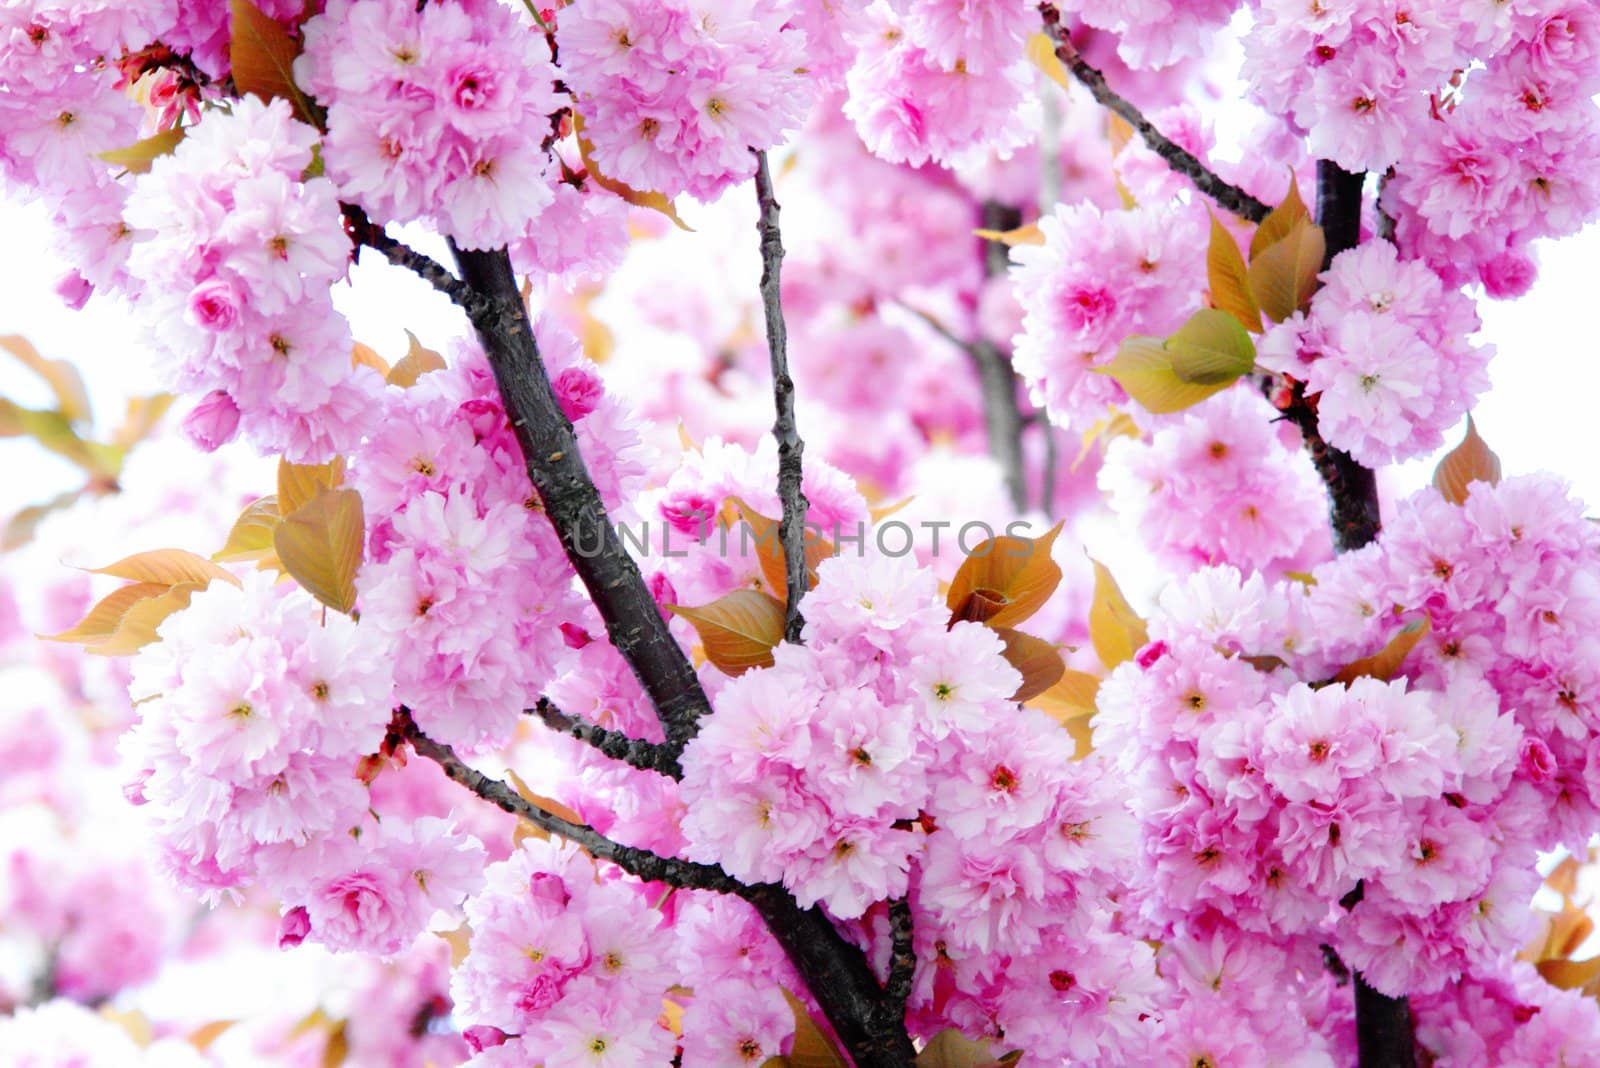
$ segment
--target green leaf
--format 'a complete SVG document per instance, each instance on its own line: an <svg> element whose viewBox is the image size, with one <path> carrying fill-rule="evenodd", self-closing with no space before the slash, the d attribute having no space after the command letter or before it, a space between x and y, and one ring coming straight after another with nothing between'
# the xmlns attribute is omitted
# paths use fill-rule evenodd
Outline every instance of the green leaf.
<svg viewBox="0 0 1600 1068"><path fill-rule="evenodd" d="M1308 220L1300 220L1284 238L1265 249L1249 265L1249 279L1262 311L1275 323L1284 321L1305 305L1316 291L1326 249L1323 229Z"/></svg>
<svg viewBox="0 0 1600 1068"><path fill-rule="evenodd" d="M785 605L767 593L743 589L734 591L706 605L697 607L667 606L669 610L690 622L700 637L707 659L724 674L737 676L752 668L773 666L773 650L782 641L785 618Z"/></svg>
<svg viewBox="0 0 1600 1068"><path fill-rule="evenodd" d="M1259 224L1250 244L1249 255L1252 263L1261 252L1282 240L1300 223L1314 221L1299 192L1296 178L1291 171L1290 187L1283 202Z"/></svg>
<svg viewBox="0 0 1600 1068"><path fill-rule="evenodd" d="M1227 387L1228 383L1202 384L1185 381L1175 372L1165 338L1134 336L1124 341L1112 361L1094 371L1114 378L1131 399L1153 414L1169 414L1191 407Z"/></svg>
<svg viewBox="0 0 1600 1068"><path fill-rule="evenodd" d="M347 489L325 489L281 521L273 535L274 549L285 570L321 603L347 614L354 610L356 598L355 578L362 561L365 531L363 503L358 492Z"/></svg>
<svg viewBox="0 0 1600 1068"><path fill-rule="evenodd" d="M172 153L185 137L186 131L180 126L162 131L126 147L99 153L97 158L134 174L144 174L150 171L154 160Z"/></svg>
<svg viewBox="0 0 1600 1068"><path fill-rule="evenodd" d="M1233 316L1246 330L1257 333L1262 332L1261 313L1252 289L1245 260L1232 236L1212 213L1210 242L1207 257L1208 279L1212 303L1219 309Z"/></svg>
<svg viewBox="0 0 1600 1068"><path fill-rule="evenodd" d="M1196 313L1167 340L1166 348L1174 373L1183 382L1201 386L1227 385L1254 369L1255 350L1248 333L1230 313L1214 309L1204 309Z"/></svg>

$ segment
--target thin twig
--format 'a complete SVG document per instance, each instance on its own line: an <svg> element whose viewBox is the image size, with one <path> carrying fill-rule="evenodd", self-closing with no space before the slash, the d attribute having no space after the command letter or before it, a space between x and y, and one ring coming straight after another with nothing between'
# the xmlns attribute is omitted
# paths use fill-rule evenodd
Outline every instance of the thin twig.
<svg viewBox="0 0 1600 1068"><path fill-rule="evenodd" d="M723 893L742 893L747 889L718 867L690 862L615 842L586 825L574 823L530 803L504 782L492 778L463 763L450 746L424 735L405 708L398 710L392 728L420 755L438 764L448 777L489 802L547 832L576 843L598 859L607 860L645 881L662 882L682 888L707 890Z"/></svg>
<svg viewBox="0 0 1600 1068"><path fill-rule="evenodd" d="M653 771L675 779L682 779L682 769L677 759L666 746L633 737L620 731L608 729L563 712L546 698L541 697L535 707L524 711L539 719L553 731L566 734L589 745L604 755L643 770Z"/></svg>
<svg viewBox="0 0 1600 1068"><path fill-rule="evenodd" d="M384 228L372 222L360 207L344 203L341 207L347 228L352 238L357 244L371 248L386 257L390 262L413 272L471 314L475 295L467 285L434 259L389 236Z"/></svg>
<svg viewBox="0 0 1600 1068"><path fill-rule="evenodd" d="M786 585L784 638L789 642L800 643L804 620L798 605L810 586L805 551L805 520L809 503L802 490L802 458L805 444L798 433L794 401L794 387L787 361L787 332L781 297L781 263L784 253L779 222L780 207L774 193L766 151L755 151L756 163L755 187L759 210L758 226L762 264L760 285L772 375L776 417L772 432L778 446L779 466L778 491L782 506L780 533L785 562Z"/></svg>
<svg viewBox="0 0 1600 1068"><path fill-rule="evenodd" d="M1221 207L1246 220L1259 223L1272 209L1244 190L1224 180L1191 153L1160 132L1136 106L1112 90L1103 74L1084 60L1072 45L1060 20L1060 14L1049 0L1038 5L1046 31L1055 47L1055 56L1093 95L1098 102L1128 122L1139 134L1148 147L1167 162L1172 169L1186 177L1203 193L1215 200Z"/></svg>
<svg viewBox="0 0 1600 1068"><path fill-rule="evenodd" d="M906 898L899 898L890 902L888 907L891 941L890 969L885 986L885 994L903 1013L912 989L916 962L913 936L914 932L912 911Z"/></svg>

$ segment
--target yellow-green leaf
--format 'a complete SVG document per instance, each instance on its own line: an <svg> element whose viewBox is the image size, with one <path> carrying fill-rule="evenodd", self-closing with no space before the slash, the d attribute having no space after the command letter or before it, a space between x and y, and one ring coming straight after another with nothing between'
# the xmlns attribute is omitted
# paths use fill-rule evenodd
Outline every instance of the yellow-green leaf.
<svg viewBox="0 0 1600 1068"><path fill-rule="evenodd" d="M1024 702L1042 694L1061 679L1066 669L1057 646L1034 636L1009 628L996 628L996 633L1004 643L1003 655L1009 664L1021 674L1023 683L1010 699L1017 702Z"/></svg>
<svg viewBox="0 0 1600 1068"><path fill-rule="evenodd" d="M1275 323L1284 321L1307 303L1317 288L1326 246L1322 228L1307 220L1300 220L1288 234L1253 258L1248 269L1250 284L1262 311Z"/></svg>
<svg viewBox="0 0 1600 1068"><path fill-rule="evenodd" d="M1360 677L1369 677L1387 681L1396 675L1406 657L1412 650L1431 630L1431 619L1425 615L1418 619L1410 622L1375 654L1352 662L1338 672L1333 681L1347 684Z"/></svg>
<svg viewBox="0 0 1600 1068"><path fill-rule="evenodd" d="M266 101L280 97L288 100L301 119L320 128L322 116L306 95L295 83L292 68L301 46L287 28L264 13L251 0L230 0L231 28L229 56L232 79L239 93L256 95Z"/></svg>
<svg viewBox="0 0 1600 1068"><path fill-rule="evenodd" d="M1290 186L1283 202L1268 215L1258 226L1252 238L1248 255L1252 261L1263 251L1285 238L1299 224L1313 221L1310 212L1301 197L1295 177L1291 171Z"/></svg>
<svg viewBox="0 0 1600 1068"><path fill-rule="evenodd" d="M1473 420L1469 415L1464 440L1446 455L1437 466L1433 478L1433 484L1446 499L1457 504L1463 503L1469 495L1471 483L1482 481L1495 486L1501 479L1502 469L1500 460L1478 433Z"/></svg>
<svg viewBox="0 0 1600 1068"><path fill-rule="evenodd" d="M752 668L769 667L774 663L772 651L783 639L785 604L765 592L741 589L700 607L668 606L669 610L689 621L698 633L708 660L726 675L737 676Z"/></svg>
<svg viewBox="0 0 1600 1068"><path fill-rule="evenodd" d="M218 561L259 561L274 555L274 533L282 518L275 495L257 499L246 507L234 524L222 549L211 558Z"/></svg>
<svg viewBox="0 0 1600 1068"><path fill-rule="evenodd" d="M51 514L69 507L77 501L82 494L78 489L61 493L45 502L20 509L7 520L0 534L0 553L13 550L32 540L40 523Z"/></svg>
<svg viewBox="0 0 1600 1068"><path fill-rule="evenodd" d="M78 370L70 362L43 357L30 342L18 335L0 336L0 345L46 383L55 397L60 415L69 422L80 422L90 420L91 406L85 385Z"/></svg>
<svg viewBox="0 0 1600 1068"><path fill-rule="evenodd" d="M1255 333L1262 332L1261 313L1252 289L1246 263L1233 237L1212 213L1210 241L1207 258L1208 280L1212 303L1219 309L1233 316L1245 329Z"/></svg>
<svg viewBox="0 0 1600 1068"><path fill-rule="evenodd" d="M953 619L980 622L994 628L1010 628L1024 622L1046 603L1059 584L1063 573L1051 556L1051 549L1063 526L1059 523L1040 538L1035 539L1006 535L989 539L974 548L959 567L947 594L947 604Z"/></svg>
<svg viewBox="0 0 1600 1068"><path fill-rule="evenodd" d="M126 147L99 153L97 158L135 174L148 173L155 159L172 153L184 138L186 131L181 127L171 127Z"/></svg>
<svg viewBox="0 0 1600 1068"><path fill-rule="evenodd" d="M90 569L91 573L108 575L141 583L154 583L169 587L185 583L195 584L202 588L214 579L220 579L239 587L240 582L233 574L202 556L180 549L162 549L133 554L105 567Z"/></svg>
<svg viewBox="0 0 1600 1068"><path fill-rule="evenodd" d="M659 212L667 217L683 231L693 232L678 214L672 201L661 193L652 191L640 191L625 183L608 177L602 173L593 159L593 146L583 131L583 124L581 116L574 115L574 129L581 160L590 179L604 189L622 198L627 203Z"/></svg>
<svg viewBox="0 0 1600 1068"><path fill-rule="evenodd" d="M344 483L345 463L343 457L335 457L331 462L317 465L299 465L280 460L278 475L278 488L277 497L280 514L287 515L297 510L324 490L340 488Z"/></svg>
<svg viewBox="0 0 1600 1068"><path fill-rule="evenodd" d="M1227 388L1228 382L1203 384L1185 381L1175 372L1165 339L1135 335L1122 343L1115 358L1107 364L1094 370L1115 379L1130 398L1153 414L1168 414L1188 408Z"/></svg>
<svg viewBox="0 0 1600 1068"><path fill-rule="evenodd" d="M274 531L274 549L285 570L321 603L347 614L354 610L356 597L355 579L362 560L365 529L363 504L359 493L348 489L326 489L284 518Z"/></svg>
<svg viewBox="0 0 1600 1068"><path fill-rule="evenodd" d="M1091 641L1102 663L1109 669L1133 658L1134 654L1149 641L1146 623L1131 606L1108 569L1097 561L1092 561L1095 574L1095 587L1088 619Z"/></svg>
<svg viewBox="0 0 1600 1068"><path fill-rule="evenodd" d="M441 354L422 345L419 339L408 329L406 333L410 343L407 355L400 360L388 374L387 383L408 389L424 374L434 371L446 369L447 364Z"/></svg>
<svg viewBox="0 0 1600 1068"><path fill-rule="evenodd" d="M1217 309L1203 309L1190 317L1167 341L1166 350L1174 372L1185 383L1204 386L1227 385L1253 369L1255 356L1254 346L1247 332L1231 314Z"/></svg>

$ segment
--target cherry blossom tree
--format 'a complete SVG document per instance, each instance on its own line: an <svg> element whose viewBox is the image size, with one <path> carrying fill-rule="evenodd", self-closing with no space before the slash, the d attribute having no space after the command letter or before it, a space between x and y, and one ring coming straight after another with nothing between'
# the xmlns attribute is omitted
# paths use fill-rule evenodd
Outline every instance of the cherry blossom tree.
<svg viewBox="0 0 1600 1068"><path fill-rule="evenodd" d="M1556 476L1503 472L1471 420L1425 490L1382 495L1380 469L1440 451L1489 386L1477 301L1519 298L1536 279L1535 242L1572 235L1600 213L1600 7L1591 0L1057 0L576 0L547 7L493 0L11 0L0 6L0 176L55 223L65 302L114 308L143 331L160 375L116 430L94 422L82 373L13 336L0 342L51 388L53 407L0 402L0 433L31 438L84 470L84 484L11 520L0 638L23 700L4 712L0 896L14 920L0 1043L5 1064L627 1066L1544 1065L1600 1063L1600 958L1583 961L1582 863L1600 816L1600 534ZM208 958L229 969L262 944L319 967L338 1008L197 1021L138 1000ZM347 300L381 275L398 325L428 299L448 302L449 334L386 354L356 339ZM1081 546L1110 518L1154 575L1133 598ZM77 573L56 563L68 545L101 555ZM1541 854L1573 855L1543 880Z"/></svg>

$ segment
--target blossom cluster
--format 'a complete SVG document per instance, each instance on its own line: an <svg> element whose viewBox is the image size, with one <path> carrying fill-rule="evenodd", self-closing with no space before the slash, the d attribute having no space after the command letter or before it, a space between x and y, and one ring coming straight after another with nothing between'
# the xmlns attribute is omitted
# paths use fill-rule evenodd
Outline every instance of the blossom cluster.
<svg viewBox="0 0 1600 1068"><path fill-rule="evenodd" d="M293 117L288 101L245 97L226 111L210 111L171 154L159 159L135 182L124 216L138 237L127 264L173 389L212 396L213 410L202 443L214 448L239 429L263 451L280 452L297 462L315 463L352 448L367 425L379 379L369 367L352 366L350 325L334 308L329 289L345 275L350 252L333 183L324 177L305 178L318 132Z"/></svg>
<svg viewBox="0 0 1600 1068"><path fill-rule="evenodd" d="M772 148L801 123L815 91L804 73L807 35L790 24L789 5L737 0L691 3L683 0L587 0L560 13L557 35L563 79L575 94L585 136L593 141L593 160L608 177L671 197L683 192L709 202L730 185L753 176L756 162L750 151Z"/></svg>
<svg viewBox="0 0 1600 1068"><path fill-rule="evenodd" d="M1423 260L1402 259L1393 245L1371 240L1336 257L1322 277L1323 286L1312 299L1308 313L1299 313L1272 329L1259 343L1258 364L1304 382L1307 395L1316 398L1319 430L1327 441L1369 467L1428 454L1443 444L1444 437L1488 387L1488 363L1494 348L1469 341L1480 325L1471 299L1448 286Z"/></svg>
<svg viewBox="0 0 1600 1068"><path fill-rule="evenodd" d="M322 145L327 172L344 200L361 205L380 223L427 219L466 248L495 248L524 236L553 198L551 157L544 144L559 104L553 87L557 72L531 23L506 5L478 0L449 0L423 5L400 0L336 0L304 25L305 50L295 63L296 80L327 109L327 133Z"/></svg>

